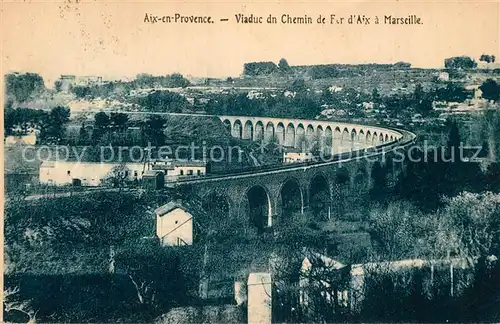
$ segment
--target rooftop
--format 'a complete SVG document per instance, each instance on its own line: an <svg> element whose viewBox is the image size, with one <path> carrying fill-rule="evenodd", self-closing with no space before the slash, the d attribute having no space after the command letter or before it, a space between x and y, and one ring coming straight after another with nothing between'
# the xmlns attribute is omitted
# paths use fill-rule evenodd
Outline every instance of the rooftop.
<svg viewBox="0 0 500 324"><path fill-rule="evenodd" d="M183 204L178 201L173 200L159 207L155 210L155 214L161 216L166 214L175 209L179 208L185 210L186 210L186 208Z"/></svg>

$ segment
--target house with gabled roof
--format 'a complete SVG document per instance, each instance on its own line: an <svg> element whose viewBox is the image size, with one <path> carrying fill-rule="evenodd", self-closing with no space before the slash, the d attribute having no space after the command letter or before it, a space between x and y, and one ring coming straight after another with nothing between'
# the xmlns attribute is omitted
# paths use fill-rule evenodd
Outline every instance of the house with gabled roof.
<svg viewBox="0 0 500 324"><path fill-rule="evenodd" d="M183 204L178 201L172 201L159 207L155 210L156 220L156 234L159 239L161 244L165 246L172 246L193 245L193 216Z"/></svg>

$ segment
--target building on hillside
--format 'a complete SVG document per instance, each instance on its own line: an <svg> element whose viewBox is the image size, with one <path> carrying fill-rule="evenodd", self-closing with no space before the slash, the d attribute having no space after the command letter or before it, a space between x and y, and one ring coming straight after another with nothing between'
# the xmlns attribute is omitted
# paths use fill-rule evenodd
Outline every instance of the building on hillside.
<svg viewBox="0 0 500 324"><path fill-rule="evenodd" d="M101 76L80 76L76 78L76 84L74 85L81 86L100 86L103 84L103 80Z"/></svg>
<svg viewBox="0 0 500 324"><path fill-rule="evenodd" d="M193 216L180 202L172 201L155 209L156 221L156 234L163 246L172 246L193 245Z"/></svg>
<svg viewBox="0 0 500 324"><path fill-rule="evenodd" d="M41 184L62 185L69 185L77 182L85 186L99 186L108 178L117 177L124 181L132 181L142 179L144 172L148 170L148 165L144 163L111 163L89 162L48 161L43 161L40 167L40 175L39 180Z"/></svg>
<svg viewBox="0 0 500 324"><path fill-rule="evenodd" d="M187 177L200 176L205 176L207 171L207 163L202 161L186 160L158 160L152 162L151 167L152 170L160 170L164 172L165 177L165 181L174 180L181 178Z"/></svg>
<svg viewBox="0 0 500 324"><path fill-rule="evenodd" d="M84 162L62 161L43 161L40 167L39 175L39 180L41 184L62 185L68 185L76 183L80 183L84 186L97 186L102 185L104 180L115 178L125 182L141 181L148 170L158 172L148 173L149 184L152 184L154 188L160 189L166 181L186 177L204 176L206 173L206 163L198 161L178 161L170 160L168 161L130 162L123 163L113 162ZM165 177L162 179L157 178L160 173ZM156 180L151 180L152 177Z"/></svg>
<svg viewBox="0 0 500 324"><path fill-rule="evenodd" d="M101 76L87 76L65 75L61 75L58 81L62 82L61 83L61 91L68 92L72 87L79 86L99 86L103 84L103 80Z"/></svg>
<svg viewBox="0 0 500 324"><path fill-rule="evenodd" d="M71 88L71 87L75 85L76 77L75 75L61 75L59 79L59 80L61 83L61 91L66 92L68 92Z"/></svg>

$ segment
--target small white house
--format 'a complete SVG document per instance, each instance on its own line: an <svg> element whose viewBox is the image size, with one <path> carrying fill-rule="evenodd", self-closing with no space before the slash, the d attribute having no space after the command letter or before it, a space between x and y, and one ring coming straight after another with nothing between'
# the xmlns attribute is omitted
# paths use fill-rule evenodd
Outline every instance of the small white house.
<svg viewBox="0 0 500 324"><path fill-rule="evenodd" d="M170 246L193 245L193 217L186 209L183 205L175 201L171 201L155 210L156 218L156 234L163 246Z"/></svg>

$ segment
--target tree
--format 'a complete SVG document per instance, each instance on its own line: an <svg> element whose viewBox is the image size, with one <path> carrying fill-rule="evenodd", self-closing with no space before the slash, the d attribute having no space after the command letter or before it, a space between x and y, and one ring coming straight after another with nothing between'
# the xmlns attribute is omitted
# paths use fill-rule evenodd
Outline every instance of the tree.
<svg viewBox="0 0 500 324"><path fill-rule="evenodd" d="M143 134L146 141L151 143L151 145L156 146L162 146L165 142L165 136L163 130L166 121L158 115L154 115L149 117L147 121L143 124L142 129Z"/></svg>
<svg viewBox="0 0 500 324"><path fill-rule="evenodd" d="M57 106L51 110L50 114L45 119L45 125L42 129L42 136L44 140L53 143L60 143L64 137L65 133L65 125L69 120L70 115L70 111L68 107Z"/></svg>
<svg viewBox="0 0 500 324"><path fill-rule="evenodd" d="M451 155L454 159L455 160L451 162L460 162L460 153L459 149L462 143L461 142L461 138L459 129L458 125L456 121L452 121L450 125L450 129L447 144L448 154L452 154Z"/></svg>
<svg viewBox="0 0 500 324"><path fill-rule="evenodd" d="M281 58L278 64L279 69L284 72L288 71L290 68L290 67L286 59L285 58Z"/></svg>
<svg viewBox="0 0 500 324"><path fill-rule="evenodd" d="M427 97L426 93L425 93L421 84L417 84L413 94L413 100L415 107L416 110L423 115L427 115L433 109L432 105L432 101Z"/></svg>
<svg viewBox="0 0 500 324"><path fill-rule="evenodd" d="M111 125L116 128L120 130L123 130L126 126L129 120L129 116L127 114L121 113L111 113L109 120Z"/></svg>
<svg viewBox="0 0 500 324"><path fill-rule="evenodd" d="M304 79L295 79L292 83L288 88L288 90L293 92L302 93L307 91L307 87L305 82Z"/></svg>
<svg viewBox="0 0 500 324"><path fill-rule="evenodd" d="M135 242L130 246L117 253L116 258L116 266L119 271L125 273L136 290L137 303L143 306L147 306L153 309L157 308L161 309L167 307L175 302L179 302L186 298L186 281L180 266L180 259L173 249L163 248L155 241L148 242Z"/></svg>
<svg viewBox="0 0 500 324"><path fill-rule="evenodd" d="M446 224L447 240L442 242L443 246L451 246L455 247L455 253L468 260L469 264L474 265L477 258L482 256L485 257L500 251L493 251L492 247L498 247L500 230L500 195L487 192L482 194L464 192L454 198L445 198L446 206L441 216Z"/></svg>
<svg viewBox="0 0 500 324"><path fill-rule="evenodd" d="M434 96L435 100L441 101L454 102L462 102L471 96L472 93L468 91L462 86L457 85L452 82L448 82L445 88L439 88L434 90Z"/></svg>
<svg viewBox="0 0 500 324"><path fill-rule="evenodd" d="M171 79L169 80L172 87L186 87L190 85L190 83L183 75L178 73L174 73L167 77Z"/></svg>
<svg viewBox="0 0 500 324"><path fill-rule="evenodd" d="M483 115L483 121L482 125L484 125L483 129L484 133L483 135L488 144L489 159L494 162L500 161L500 112L492 110L486 110Z"/></svg>
<svg viewBox="0 0 500 324"><path fill-rule="evenodd" d="M30 73L20 74L14 73L5 75L5 79L6 93L8 97L12 97L15 101L19 102L23 102L29 99L33 95L40 92L45 90L44 80L41 76L35 73Z"/></svg>
<svg viewBox="0 0 500 324"><path fill-rule="evenodd" d="M98 128L106 128L109 126L110 122L109 116L104 112L100 112L94 115L94 126Z"/></svg>
<svg viewBox="0 0 500 324"><path fill-rule="evenodd" d="M380 99L380 95L379 92L377 88L373 88L372 93L372 101L375 103L379 103L381 98Z"/></svg>
<svg viewBox="0 0 500 324"><path fill-rule="evenodd" d="M100 112L94 115L94 127L92 135L92 142L97 143L102 136L106 133L108 128L110 124L110 120L108 115L104 112Z"/></svg>
<svg viewBox="0 0 500 324"><path fill-rule="evenodd" d="M420 247L415 243L419 241L417 235L419 226L416 226L421 217L419 212L414 206L407 202L403 201L390 202L386 208L383 207L373 208L370 213L370 228L372 240L375 242L381 257L386 260L397 260L415 256Z"/></svg>
<svg viewBox="0 0 500 324"><path fill-rule="evenodd" d="M186 98L181 95L174 92L166 91L156 91L145 96L137 99L137 103L142 106L146 109L150 111L169 112L181 112L187 106L187 102Z"/></svg>
<svg viewBox="0 0 500 324"><path fill-rule="evenodd" d="M376 162L372 167L371 176L373 182L373 186L370 190L370 196L375 200L383 200L386 196L388 190L387 175L388 171L386 167L383 167L380 163Z"/></svg>
<svg viewBox="0 0 500 324"><path fill-rule="evenodd" d="M92 92L91 93L91 88L87 86L73 86L71 89L71 90L75 95L78 98L84 98L90 96L91 96Z"/></svg>
<svg viewBox="0 0 500 324"><path fill-rule="evenodd" d="M423 100L425 95L425 93L421 84L419 83L418 83L415 88L413 95L413 99L417 104Z"/></svg>
<svg viewBox="0 0 500 324"><path fill-rule="evenodd" d="M470 69L474 68L478 65L477 64L471 57L465 56L459 56L455 57L447 58L445 60L445 68L452 69Z"/></svg>
<svg viewBox="0 0 500 324"><path fill-rule="evenodd" d="M487 80L483 82L483 84L479 87L482 92L482 97L489 100L498 101L500 98L500 84L498 84L495 80L491 79L487 79Z"/></svg>
<svg viewBox="0 0 500 324"><path fill-rule="evenodd" d="M28 324L35 324L36 320L37 311L33 310L30 300L18 300L19 287L15 287L13 288L9 288L5 289L4 294L4 310L7 314L13 312L19 312L25 315L29 319Z"/></svg>
<svg viewBox="0 0 500 324"><path fill-rule="evenodd" d="M88 145L90 140L88 132L85 126L85 123L82 123L82 125L79 131L78 139L77 141L78 145Z"/></svg>
<svg viewBox="0 0 500 324"><path fill-rule="evenodd" d="M44 111L27 108L15 108L15 109L6 107L5 114L4 129L6 135L26 135L30 129L34 129L35 128L44 130L44 126L45 127L48 120L48 113Z"/></svg>
<svg viewBox="0 0 500 324"><path fill-rule="evenodd" d="M114 187L122 188L125 184L128 178L130 173L130 169L124 164L120 164L120 165L113 167L111 171L102 179L103 184L109 184L113 186Z"/></svg>

